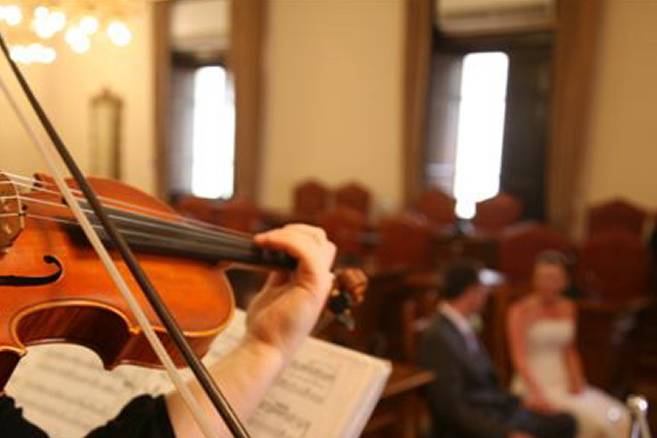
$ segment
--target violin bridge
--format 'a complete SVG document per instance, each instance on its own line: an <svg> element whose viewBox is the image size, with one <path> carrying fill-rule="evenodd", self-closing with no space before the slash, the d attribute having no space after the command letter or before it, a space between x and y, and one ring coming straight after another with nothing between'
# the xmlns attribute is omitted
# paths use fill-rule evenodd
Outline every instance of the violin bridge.
<svg viewBox="0 0 657 438"><path fill-rule="evenodd" d="M0 171L0 251L7 250L25 227L23 207L19 195L18 189L9 177Z"/></svg>

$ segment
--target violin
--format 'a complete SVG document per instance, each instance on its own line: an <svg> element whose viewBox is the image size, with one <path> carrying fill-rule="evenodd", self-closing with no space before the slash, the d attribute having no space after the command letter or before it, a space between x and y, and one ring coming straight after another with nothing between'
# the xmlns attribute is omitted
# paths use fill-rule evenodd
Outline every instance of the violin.
<svg viewBox="0 0 657 438"><path fill-rule="evenodd" d="M56 342L73 343L88 347L99 355L105 368L111 369L122 363L157 368L159 362L122 297L83 235L76 220L52 179L45 174L37 174L34 179L0 173L0 364L0 390L4 387L28 346ZM227 325L235 308L233 292L225 274L226 270L236 264L249 267L290 270L296 266L296 261L284 253L263 249L255 245L250 235L210 225L182 216L165 203L137 189L116 181L89 177L89 182L120 231L137 255L140 263L181 328L185 337L197 355L204 355L214 339ZM361 301L366 287L366 276L359 270L352 269L338 273L328 306L332 313L343 317L350 306ZM186 364L157 317L141 294L138 299L175 364L181 366ZM81 201L83 209L103 240L107 239L92 211ZM131 287L137 287L129 277L126 265L115 256L119 268ZM78 194L76 183L69 180L68 185Z"/></svg>
<svg viewBox="0 0 657 438"><path fill-rule="evenodd" d="M250 236L188 220L177 214L166 205L144 193L117 182L85 177L11 56L7 44L0 32L0 51L52 144L52 149L39 137L4 80L0 76L0 89L52 173L52 178L39 174L32 180L0 172L0 346L0 392L28 346L48 342L71 342L89 347L98 354L107 369L124 362L146 366L163 366L203 434L208 438L217 435L211 423L201 412L200 405L176 369L176 365L187 364L203 391L232 434L239 438L248 438L248 432L199 358L207 349L210 342L227 323L234 309L233 294L223 272L230 262L277 269L294 270L297 261L283 253L258 247ZM348 321L348 307L361 299L367 279L361 271L353 270L337 276L336 288L331 294L328 307L343 321ZM66 181L57 162L65 165L73 179ZM101 272L101 265L111 281L107 281ZM133 293L134 285L141 291L141 296Z"/></svg>

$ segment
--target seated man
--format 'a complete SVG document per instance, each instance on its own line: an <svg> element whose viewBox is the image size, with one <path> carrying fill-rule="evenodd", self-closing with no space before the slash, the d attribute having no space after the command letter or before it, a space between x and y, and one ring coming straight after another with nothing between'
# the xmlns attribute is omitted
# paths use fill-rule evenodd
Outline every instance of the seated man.
<svg viewBox="0 0 657 438"><path fill-rule="evenodd" d="M484 283L480 266L476 262L460 261L449 267L444 276L443 300L439 313L423 336L419 349L418 356L420 365L435 371L436 379L428 391L428 401L433 421L433 436L448 438L484 437L489 438L565 438L575 436L575 420L568 415L554 412L534 412L522 406L519 400L501 387L490 359L483 347L478 341L469 321L481 312L487 300L488 288Z"/></svg>

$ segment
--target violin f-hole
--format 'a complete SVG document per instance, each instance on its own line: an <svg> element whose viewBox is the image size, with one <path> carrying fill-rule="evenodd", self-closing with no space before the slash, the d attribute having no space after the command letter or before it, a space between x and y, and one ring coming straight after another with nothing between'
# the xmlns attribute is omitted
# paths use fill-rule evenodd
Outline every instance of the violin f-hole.
<svg viewBox="0 0 657 438"><path fill-rule="evenodd" d="M43 276L30 276L0 275L0 286L22 287L39 286L54 283L60 279L64 272L61 262L55 257L51 255L46 255L42 258L45 263L54 265L57 269L57 271L51 274Z"/></svg>

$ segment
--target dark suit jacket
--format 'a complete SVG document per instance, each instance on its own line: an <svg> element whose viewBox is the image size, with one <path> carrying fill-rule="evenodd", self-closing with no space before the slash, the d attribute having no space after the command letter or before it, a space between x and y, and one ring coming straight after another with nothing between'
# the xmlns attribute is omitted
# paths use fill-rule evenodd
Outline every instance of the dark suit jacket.
<svg viewBox="0 0 657 438"><path fill-rule="evenodd" d="M434 433L438 437L506 438L511 431L507 422L519 406L519 401L501 387L489 357L482 345L477 353L469 352L463 336L449 319L439 314L425 333L420 343L418 355L420 365L435 372L436 379L427 392L428 403L432 414Z"/></svg>

